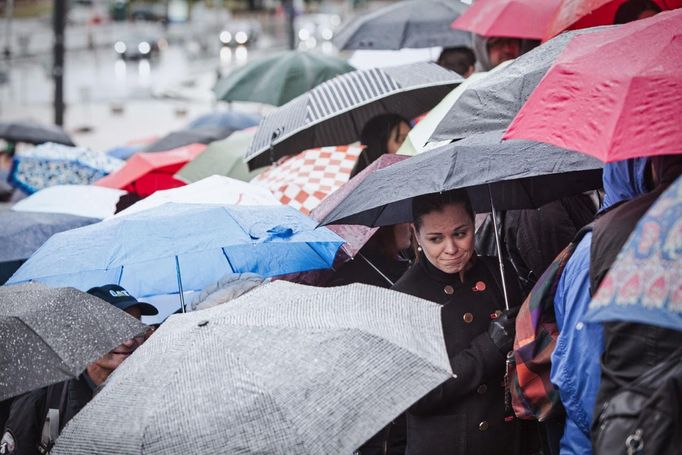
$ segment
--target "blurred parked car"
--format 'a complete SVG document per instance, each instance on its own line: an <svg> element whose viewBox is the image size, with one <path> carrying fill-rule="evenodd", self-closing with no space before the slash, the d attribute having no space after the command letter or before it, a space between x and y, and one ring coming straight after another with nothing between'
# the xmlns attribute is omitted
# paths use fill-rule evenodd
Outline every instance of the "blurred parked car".
<svg viewBox="0 0 682 455"><path fill-rule="evenodd" d="M307 48L312 48L325 42L331 41L338 29L341 23L341 17L336 14L320 14L311 14L299 16L296 19L295 25L297 32L298 39L300 44Z"/></svg>
<svg viewBox="0 0 682 455"><path fill-rule="evenodd" d="M219 35L219 39L222 45L227 46L238 46L240 45L249 46L256 42L261 32L261 27L259 22L255 20L232 20L222 29Z"/></svg>
<svg viewBox="0 0 682 455"><path fill-rule="evenodd" d="M115 52L124 60L131 60L152 59L157 58L163 45L162 40L150 37L131 37L122 40L116 41L114 45Z"/></svg>

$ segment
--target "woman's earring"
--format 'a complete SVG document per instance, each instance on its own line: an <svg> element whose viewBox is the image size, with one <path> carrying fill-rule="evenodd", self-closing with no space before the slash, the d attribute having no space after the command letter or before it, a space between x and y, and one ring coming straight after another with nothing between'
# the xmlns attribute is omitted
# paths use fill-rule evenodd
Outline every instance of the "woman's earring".
<svg viewBox="0 0 682 455"><path fill-rule="evenodd" d="M417 251L421 252L422 251L422 247L419 245L418 244Z"/></svg>

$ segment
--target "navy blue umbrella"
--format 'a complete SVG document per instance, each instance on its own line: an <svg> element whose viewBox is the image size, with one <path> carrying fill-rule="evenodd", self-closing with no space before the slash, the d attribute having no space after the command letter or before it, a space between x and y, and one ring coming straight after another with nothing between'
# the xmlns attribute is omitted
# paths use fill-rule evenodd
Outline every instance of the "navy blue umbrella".
<svg viewBox="0 0 682 455"><path fill-rule="evenodd" d="M0 266L0 284L4 283L19 267L29 257L54 234L71 229L95 223L98 219L58 213L29 212L8 210L0 212Z"/></svg>

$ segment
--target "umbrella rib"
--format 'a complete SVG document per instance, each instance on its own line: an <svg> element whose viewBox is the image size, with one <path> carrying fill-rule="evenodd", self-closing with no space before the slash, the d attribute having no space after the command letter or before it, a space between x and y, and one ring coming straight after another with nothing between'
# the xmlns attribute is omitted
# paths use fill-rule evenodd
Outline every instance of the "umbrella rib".
<svg viewBox="0 0 682 455"><path fill-rule="evenodd" d="M231 272L233 273L237 273L230 260L224 247L222 247L221 250L227 262Z"/></svg>

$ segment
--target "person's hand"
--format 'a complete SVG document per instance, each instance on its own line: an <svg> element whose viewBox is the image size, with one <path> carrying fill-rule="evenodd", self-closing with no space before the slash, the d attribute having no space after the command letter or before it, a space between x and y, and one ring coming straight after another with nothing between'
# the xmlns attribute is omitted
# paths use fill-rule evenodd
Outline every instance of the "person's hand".
<svg viewBox="0 0 682 455"><path fill-rule="evenodd" d="M515 331L515 319L519 311L519 307L515 307L505 311L496 319L492 321L489 326L488 333L494 345L505 355L512 350L514 341Z"/></svg>

